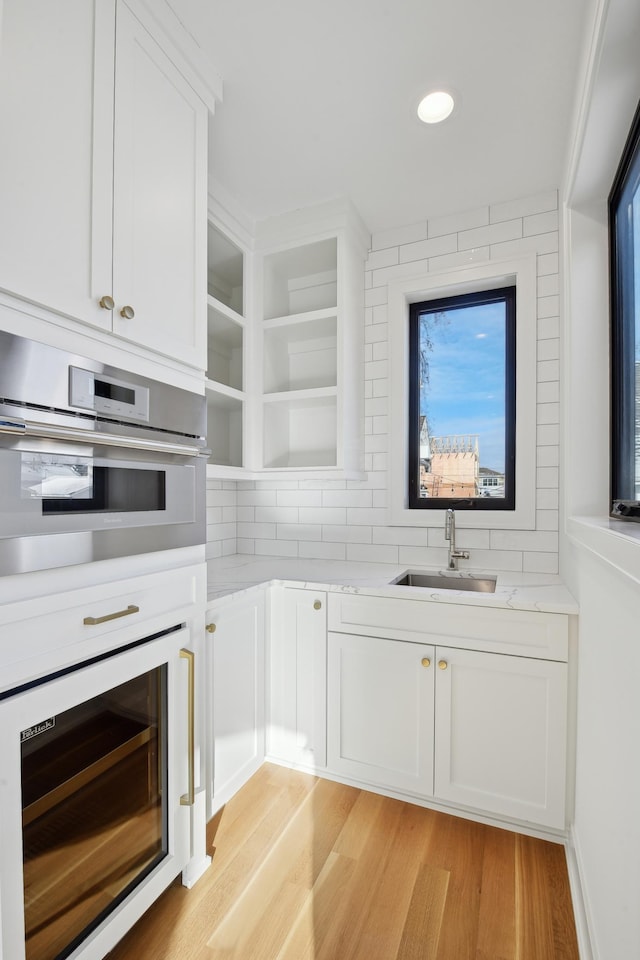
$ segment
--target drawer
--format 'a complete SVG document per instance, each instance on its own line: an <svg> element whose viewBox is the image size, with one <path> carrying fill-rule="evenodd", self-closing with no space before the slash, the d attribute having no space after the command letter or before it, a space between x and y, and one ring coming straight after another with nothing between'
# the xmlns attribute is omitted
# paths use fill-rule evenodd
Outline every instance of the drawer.
<svg viewBox="0 0 640 960"><path fill-rule="evenodd" d="M124 645L186 620L193 612L195 603L203 603L206 596L206 573L204 564L157 573L8 605L0 609L0 657L3 667L0 689L4 690Z"/></svg>
<svg viewBox="0 0 640 960"><path fill-rule="evenodd" d="M458 604L449 604L399 598L329 593L328 601L328 630L338 632L375 636L421 643L487 651L550 660L566 661L568 657L568 619L565 615Z"/></svg>

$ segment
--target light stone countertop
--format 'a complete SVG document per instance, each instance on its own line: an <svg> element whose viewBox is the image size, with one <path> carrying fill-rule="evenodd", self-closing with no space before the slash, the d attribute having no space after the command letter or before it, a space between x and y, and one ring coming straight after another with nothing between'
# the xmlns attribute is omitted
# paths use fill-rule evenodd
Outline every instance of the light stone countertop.
<svg viewBox="0 0 640 960"><path fill-rule="evenodd" d="M432 602L503 608L577 615L579 606L559 576L548 574L494 572L486 570L460 571L462 575L497 575L496 593L484 593L400 586L391 582L409 569L434 574L448 575L446 570L406 565L246 555L237 554L207 562L208 600L212 602L226 597L231 600L238 595L261 585L277 583L285 586L364 595L385 596Z"/></svg>

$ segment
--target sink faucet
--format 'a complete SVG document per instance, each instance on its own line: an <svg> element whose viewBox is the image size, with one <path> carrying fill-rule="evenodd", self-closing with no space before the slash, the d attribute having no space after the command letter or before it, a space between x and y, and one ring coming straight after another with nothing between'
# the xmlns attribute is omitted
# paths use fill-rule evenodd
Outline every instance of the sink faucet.
<svg viewBox="0 0 640 960"><path fill-rule="evenodd" d="M448 569L453 570L457 569L459 559L469 559L469 551L456 550L455 543L455 514L453 508L447 508L445 515L445 539L449 541L448 558Z"/></svg>

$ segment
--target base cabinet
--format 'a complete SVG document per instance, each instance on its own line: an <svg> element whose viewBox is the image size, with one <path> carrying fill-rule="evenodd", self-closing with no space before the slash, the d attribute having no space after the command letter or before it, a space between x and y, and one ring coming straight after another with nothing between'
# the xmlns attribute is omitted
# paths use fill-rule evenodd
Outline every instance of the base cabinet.
<svg viewBox="0 0 640 960"><path fill-rule="evenodd" d="M436 646L370 636L328 633L328 767L334 773L378 786L462 805L492 814L555 828L565 827L566 701L567 663Z"/></svg>
<svg viewBox="0 0 640 960"><path fill-rule="evenodd" d="M207 722L209 732L207 765L208 809L210 817L226 803L260 766L265 757L264 712L264 593L248 599L226 602L210 607L207 613L207 665L209 698Z"/></svg>
<svg viewBox="0 0 640 960"><path fill-rule="evenodd" d="M330 633L328 648L328 765L332 771L354 779L393 789L405 790L422 795L433 795L434 717L434 647L372 637Z"/></svg>
<svg viewBox="0 0 640 960"><path fill-rule="evenodd" d="M321 769L326 763L326 594L321 591L303 590L275 587L270 590L271 613L270 617L267 756L294 765Z"/></svg>

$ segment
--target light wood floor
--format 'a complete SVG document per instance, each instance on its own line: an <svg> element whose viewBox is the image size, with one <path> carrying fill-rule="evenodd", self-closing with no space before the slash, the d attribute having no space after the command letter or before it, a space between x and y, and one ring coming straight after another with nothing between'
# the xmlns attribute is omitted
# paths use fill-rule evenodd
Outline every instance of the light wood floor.
<svg viewBox="0 0 640 960"><path fill-rule="evenodd" d="M173 884L109 956L109 960L577 960L578 952L563 847L430 811L419 807L274 766L266 763L209 825L208 836L213 865L191 891Z"/></svg>

